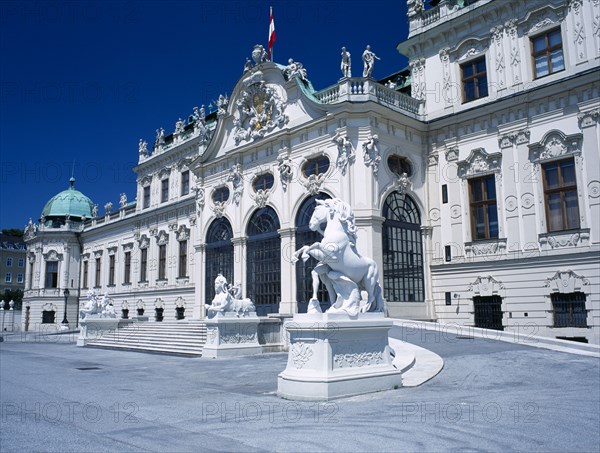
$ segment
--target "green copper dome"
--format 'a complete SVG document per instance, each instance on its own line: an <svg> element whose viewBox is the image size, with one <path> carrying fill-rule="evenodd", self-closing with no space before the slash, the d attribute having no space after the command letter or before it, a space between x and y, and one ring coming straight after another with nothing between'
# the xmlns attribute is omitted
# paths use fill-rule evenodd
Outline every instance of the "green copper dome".
<svg viewBox="0 0 600 453"><path fill-rule="evenodd" d="M70 179L70 187L56 195L47 202L42 212L42 216L48 218L53 218L70 216L72 218L92 218L92 213L93 203L89 198L79 191L75 190L74 185L75 180L72 176Z"/></svg>

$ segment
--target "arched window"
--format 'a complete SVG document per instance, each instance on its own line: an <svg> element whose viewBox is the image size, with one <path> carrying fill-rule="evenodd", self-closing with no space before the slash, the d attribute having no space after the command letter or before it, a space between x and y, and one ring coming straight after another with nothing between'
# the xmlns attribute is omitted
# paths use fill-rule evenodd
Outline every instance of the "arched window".
<svg viewBox="0 0 600 453"><path fill-rule="evenodd" d="M233 235L232 228L229 222L226 218L222 217L212 222L207 232L205 254L205 299L207 304L211 304L215 294L214 285L215 279L220 272L231 284L233 277L233 264L234 250L232 240Z"/></svg>
<svg viewBox="0 0 600 453"><path fill-rule="evenodd" d="M424 302L424 288L423 255L421 224L420 214L414 201L408 196L404 196L397 192L393 192L386 198L383 209L383 216L385 220L383 224L382 244L383 258L383 278L384 296L388 302Z"/></svg>
<svg viewBox="0 0 600 453"><path fill-rule="evenodd" d="M309 225L309 221L315 208L317 199L328 199L332 197L324 193L319 193L304 200L297 213L295 224L296 228L296 250L305 245L309 245L315 242L320 242L322 238L320 233L310 230ZM311 271L317 264L317 260L311 257L305 262L300 259L296 264L297 300L299 313L306 313L309 300L312 296L312 280ZM327 291L324 285L320 282L318 292L318 299L320 300L323 312L329 307L329 301Z"/></svg>
<svg viewBox="0 0 600 453"><path fill-rule="evenodd" d="M255 304L258 315L265 315L269 313L277 313L279 309L279 303L281 296L281 244L278 232L280 223L276 213L271 207L267 206L256 211L250 219L247 229L247 285L246 289L247 295Z"/></svg>
<svg viewBox="0 0 600 453"><path fill-rule="evenodd" d="M228 200L230 192L228 187L224 186L215 189L212 194L212 198L214 202L224 202Z"/></svg>

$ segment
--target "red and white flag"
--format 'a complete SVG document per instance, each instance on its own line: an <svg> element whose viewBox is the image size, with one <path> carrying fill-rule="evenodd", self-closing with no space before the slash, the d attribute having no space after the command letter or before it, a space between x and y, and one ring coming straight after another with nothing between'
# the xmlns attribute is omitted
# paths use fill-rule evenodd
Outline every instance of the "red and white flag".
<svg viewBox="0 0 600 453"><path fill-rule="evenodd" d="M272 7L270 7L270 20L269 31L268 52L268 57L269 61L272 61L272 48L276 38L275 28L273 15L272 11Z"/></svg>

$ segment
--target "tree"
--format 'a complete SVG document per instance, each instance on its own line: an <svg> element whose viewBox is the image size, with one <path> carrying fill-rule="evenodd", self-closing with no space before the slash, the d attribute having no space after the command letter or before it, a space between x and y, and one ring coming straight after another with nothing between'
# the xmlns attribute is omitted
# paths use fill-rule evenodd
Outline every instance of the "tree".
<svg viewBox="0 0 600 453"><path fill-rule="evenodd" d="M15 290L7 290L2 296L1 300L3 301L4 309L8 311L10 307L9 304L10 300L14 300L14 305L13 310L21 310L22 308L23 291L19 289Z"/></svg>
<svg viewBox="0 0 600 453"><path fill-rule="evenodd" d="M11 228L12 229L3 229L1 230L2 234L10 236L18 237L22 237L24 233L23 231L24 230Z"/></svg>

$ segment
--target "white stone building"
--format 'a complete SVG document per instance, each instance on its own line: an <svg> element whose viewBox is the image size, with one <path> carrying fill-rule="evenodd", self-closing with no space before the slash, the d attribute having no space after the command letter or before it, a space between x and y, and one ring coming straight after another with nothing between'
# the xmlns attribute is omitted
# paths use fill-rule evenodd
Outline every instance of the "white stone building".
<svg viewBox="0 0 600 453"><path fill-rule="evenodd" d="M63 289L70 289L68 319L75 322L78 301L90 287L109 294L117 310L143 310L151 319L204 318L204 304L210 302L217 272L243 284L244 296L253 299L259 314L290 314L305 309L311 290L310 264L291 264L291 252L317 238L307 227L315 197L340 197L355 210L360 252L378 261L389 316L432 320L600 343L600 183L599 118L600 8L598 0L554 0L524 3L518 0L442 1L427 9L420 0L408 0L410 35L397 49L410 60L410 83L385 86L371 78L343 78L328 88L316 92L298 65L283 66L262 61L257 48L253 54L257 63L249 67L216 112L206 116L201 108L186 121L178 120L172 136L159 129L151 151L140 141L137 198L99 216L88 203L89 213L67 211L26 229L29 262L24 303L30 305L31 323L42 322L43 310L62 314ZM411 96L402 93L409 84Z"/></svg>

